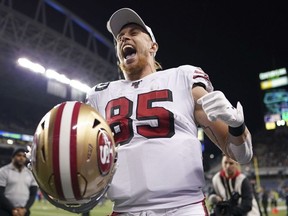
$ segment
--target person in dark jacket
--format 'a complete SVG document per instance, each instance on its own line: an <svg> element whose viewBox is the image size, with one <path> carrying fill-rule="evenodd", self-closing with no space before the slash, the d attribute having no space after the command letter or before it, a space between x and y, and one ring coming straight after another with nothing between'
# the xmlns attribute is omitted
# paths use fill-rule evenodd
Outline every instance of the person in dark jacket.
<svg viewBox="0 0 288 216"><path fill-rule="evenodd" d="M261 201L264 213L265 216L268 216L268 212L267 210L269 202L269 193L265 187L263 187L262 196Z"/></svg>
<svg viewBox="0 0 288 216"><path fill-rule="evenodd" d="M213 192L208 196L209 203L213 205L213 210L212 215L220 216L260 216L261 212L254 195L253 191L252 186L249 180L245 175L241 173L240 168L240 164L223 154L222 163L222 169L213 176L212 180Z"/></svg>

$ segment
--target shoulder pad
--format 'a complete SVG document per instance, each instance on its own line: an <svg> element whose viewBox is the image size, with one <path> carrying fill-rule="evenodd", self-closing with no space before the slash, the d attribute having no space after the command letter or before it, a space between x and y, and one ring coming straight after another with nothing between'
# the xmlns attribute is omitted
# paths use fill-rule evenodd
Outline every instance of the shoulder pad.
<svg viewBox="0 0 288 216"><path fill-rule="evenodd" d="M101 91L105 89L109 86L110 82L104 82L106 83L101 83L97 84L94 88L94 91Z"/></svg>

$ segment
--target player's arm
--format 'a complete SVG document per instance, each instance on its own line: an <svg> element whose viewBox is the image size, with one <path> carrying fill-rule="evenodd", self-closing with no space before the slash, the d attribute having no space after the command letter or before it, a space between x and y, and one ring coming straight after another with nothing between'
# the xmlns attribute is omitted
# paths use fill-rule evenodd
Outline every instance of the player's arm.
<svg viewBox="0 0 288 216"><path fill-rule="evenodd" d="M197 122L203 129L205 133L210 139L213 142L221 149L223 153L240 163L246 163L250 161L253 155L252 148L251 135L247 127L245 126L243 112L241 104L238 101L237 109L233 107L230 103L226 98L222 92L217 91L208 93L203 87L199 86L192 87L192 95L194 99L195 103L195 119Z"/></svg>

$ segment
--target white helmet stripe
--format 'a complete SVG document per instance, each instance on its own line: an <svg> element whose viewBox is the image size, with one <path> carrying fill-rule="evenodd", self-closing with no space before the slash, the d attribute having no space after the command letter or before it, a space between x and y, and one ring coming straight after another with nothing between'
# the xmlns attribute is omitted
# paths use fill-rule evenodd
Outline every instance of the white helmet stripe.
<svg viewBox="0 0 288 216"><path fill-rule="evenodd" d="M62 115L60 127L59 148L59 163L61 184L63 191L64 197L67 198L75 198L73 192L72 184L71 180L70 159L70 143L71 121L71 117L72 115L75 102L66 102Z"/></svg>
<svg viewBox="0 0 288 216"><path fill-rule="evenodd" d="M66 102L61 104L58 108L56 116L53 137L53 168L55 176L55 183L56 189L59 195L63 199L81 199L81 194L79 186L78 178L77 165L77 127L73 127L77 124L79 112L81 106L81 102Z"/></svg>

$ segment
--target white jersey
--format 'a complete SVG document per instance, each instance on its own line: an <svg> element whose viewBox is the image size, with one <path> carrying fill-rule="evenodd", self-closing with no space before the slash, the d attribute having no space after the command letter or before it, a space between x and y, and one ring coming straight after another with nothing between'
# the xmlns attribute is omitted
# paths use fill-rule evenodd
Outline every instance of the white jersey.
<svg viewBox="0 0 288 216"><path fill-rule="evenodd" d="M188 65L153 73L137 81L120 80L97 85L87 96L88 103L97 109L108 122L114 134L115 142L120 145L118 152L118 166L107 196L115 203L114 210L119 212L132 211L139 211L147 209L157 209L170 208L202 201L204 197L202 190L205 181L203 170L201 144L197 137L197 126L193 115L195 103L190 92L194 83L201 83L205 85L206 90L210 92L213 88L208 76L199 68Z"/></svg>

